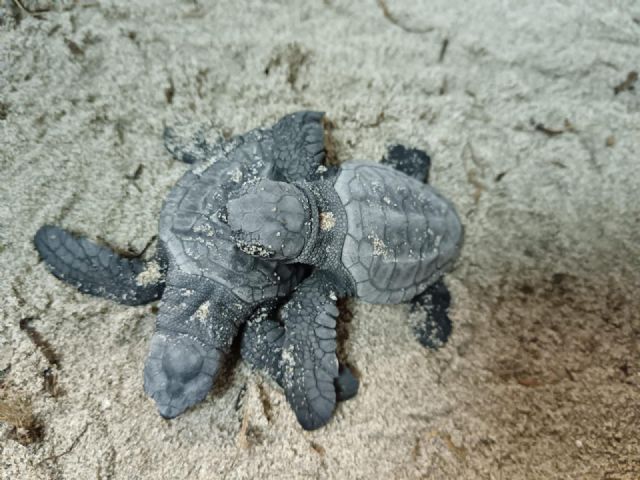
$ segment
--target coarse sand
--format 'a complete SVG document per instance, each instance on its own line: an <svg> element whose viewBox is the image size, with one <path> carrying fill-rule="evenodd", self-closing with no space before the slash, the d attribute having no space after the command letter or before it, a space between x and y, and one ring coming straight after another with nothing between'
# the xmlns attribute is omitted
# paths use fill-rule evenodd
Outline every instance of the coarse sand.
<svg viewBox="0 0 640 480"><path fill-rule="evenodd" d="M345 1L25 1L2 1L0 17L0 417L11 403L31 410L42 437L0 422L0 478L5 479L421 478L448 479L640 479L640 84L631 72L640 70L640 1L391 0ZM301 430L280 389L236 360L205 401L171 422L162 419L142 389L142 369L154 323L153 306L130 308L80 294L54 278L39 261L31 240L39 225L51 222L139 252L157 232L157 218L164 196L187 168L164 151L161 136L165 124L207 122L226 136L271 123L295 109L324 110L331 121L334 155L342 162L353 158L378 160L392 141L424 148L433 155L432 183L456 204L466 228L466 244L456 270L446 278L454 299L454 331L448 345L436 353L422 348L411 334L408 308L349 302L342 329L349 334L343 349L362 381L357 398L339 405L331 423L316 432ZM17 5L45 11L33 15Z"/></svg>

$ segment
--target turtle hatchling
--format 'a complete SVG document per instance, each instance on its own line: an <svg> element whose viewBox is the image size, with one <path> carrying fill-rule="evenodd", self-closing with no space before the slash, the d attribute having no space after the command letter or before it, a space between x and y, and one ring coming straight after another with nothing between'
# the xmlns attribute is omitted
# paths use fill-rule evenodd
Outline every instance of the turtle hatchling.
<svg viewBox="0 0 640 480"><path fill-rule="evenodd" d="M427 184L430 158L423 152L398 145L391 148L382 163L350 161L328 172L325 178L290 182L261 178L248 182L231 197L227 204L227 220L239 249L254 257L279 261L283 265L306 264L314 267L313 273L301 282L281 311L286 331L282 353L284 391L301 424L307 428L315 428L327 423L335 407L335 379L338 375L335 349L336 301L342 297L355 297L374 304L395 304L408 301L427 315L414 327L421 344L436 349L446 341L452 329L448 313L450 295L442 279L443 274L451 269L460 252L463 240L463 227L452 203Z"/></svg>
<svg viewBox="0 0 640 480"><path fill-rule="evenodd" d="M302 317L300 326L287 332L277 316L278 306L312 270L307 266L280 262L275 258L258 258L247 255L237 248L226 219L226 203L245 183L263 179L288 182L318 180L326 169L323 165L325 155L322 113L305 111L285 116L271 128L256 129L227 141L207 142L202 131L183 142L173 129L164 130L165 146L175 158L193 165L170 191L161 210L156 254L149 261L122 255L114 249L54 226L42 226L33 239L41 258L54 275L85 293L107 298L126 305L140 305L160 300L155 330L144 369L144 390L153 398L160 414L167 418L175 417L205 398L218 374L224 358L241 328L246 324L241 343L242 356L255 367L265 370L275 381L284 386L284 371L281 367L282 343L307 342L301 335L313 319ZM333 407L336 401L354 396L359 384L348 368L339 365L335 355L334 309L323 320L321 347L328 354L322 357L323 378L333 383L330 388L322 384L322 394ZM319 423L297 411L303 427L314 429ZM314 360L321 358L308 358L309 374L316 378Z"/></svg>

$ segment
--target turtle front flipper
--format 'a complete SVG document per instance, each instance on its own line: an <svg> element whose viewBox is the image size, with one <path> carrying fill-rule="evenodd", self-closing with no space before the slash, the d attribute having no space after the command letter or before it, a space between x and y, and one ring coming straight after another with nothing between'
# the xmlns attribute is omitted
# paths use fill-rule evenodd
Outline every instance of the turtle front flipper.
<svg viewBox="0 0 640 480"><path fill-rule="evenodd" d="M140 305L152 302L161 297L165 286L165 263L159 258L146 262L137 258L128 258L117 253L109 247L97 244L85 237L75 235L58 227L45 225L38 230L34 239L34 244L42 259L54 276L75 287L82 292L110 299L122 304L131 305Z"/></svg>
<svg viewBox="0 0 640 480"><path fill-rule="evenodd" d="M413 148L408 148L402 145L396 144L387 147L387 154L381 161L382 164L388 165L403 173L416 179L422 182L428 183L431 160L428 154L421 150Z"/></svg>
<svg viewBox="0 0 640 480"><path fill-rule="evenodd" d="M251 319L246 325L242 336L241 349L242 358L253 368L263 371L281 387L284 388L284 369L282 363L282 354L285 337L285 329L283 324L276 320L266 317L261 314ZM358 393L359 382L352 372L346 365L340 364L338 377L334 380L337 401L345 401L354 397Z"/></svg>
<svg viewBox="0 0 640 480"><path fill-rule="evenodd" d="M188 408L198 403L204 399L210 390L221 366L224 352L214 347L206 345L192 335L161 331L155 333L152 338L144 370L144 390L155 402L161 416L168 419L178 416Z"/></svg>
<svg viewBox="0 0 640 480"><path fill-rule="evenodd" d="M336 321L338 314L336 288L336 283L331 275L323 271L316 271L299 286L282 310L282 315L285 325L285 336L282 356L284 371L284 388L287 399L302 427L307 430L313 430L323 426L330 420L336 405L336 392L335 381L339 375L339 368L336 352Z"/></svg>
<svg viewBox="0 0 640 480"><path fill-rule="evenodd" d="M451 301L451 295L442 278L412 300L412 315L416 316L412 324L415 333L421 344L430 349L437 349L443 346L447 341L452 331L452 323L449 317L449 309Z"/></svg>
<svg viewBox="0 0 640 480"><path fill-rule="evenodd" d="M248 318L250 307L236 298L222 285L204 276L185 273L176 268L169 270L166 287L156 321L156 330L152 338L144 370L144 390L155 402L159 413L166 418L173 418L204 399L214 383L242 323L243 319Z"/></svg>
<svg viewBox="0 0 640 480"><path fill-rule="evenodd" d="M306 111L300 111L285 116L272 127L275 174L274 179L290 182L300 180L313 180L319 178L325 156L323 117L324 112Z"/></svg>
<svg viewBox="0 0 640 480"><path fill-rule="evenodd" d="M324 113L311 111L301 111L287 115L281 119L270 129L255 129L243 135L236 136L229 142L243 151L244 155L251 157L255 155L255 146L260 150L259 159L268 164L273 164L273 178L282 181L313 180L320 177L325 156L323 119ZM222 138L211 140L210 128L203 124L194 132L190 126L188 132L182 132L183 127L166 127L163 134L165 147L174 158L185 163L192 164L202 163L220 154Z"/></svg>

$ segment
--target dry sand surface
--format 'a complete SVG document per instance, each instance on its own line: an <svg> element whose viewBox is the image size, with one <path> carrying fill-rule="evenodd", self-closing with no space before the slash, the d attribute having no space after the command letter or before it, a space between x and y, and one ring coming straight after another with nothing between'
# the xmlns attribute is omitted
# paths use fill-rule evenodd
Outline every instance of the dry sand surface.
<svg viewBox="0 0 640 480"><path fill-rule="evenodd" d="M30 444L6 423L0 424L0 475L3 479L298 478L519 478L640 479L640 84L627 74L640 68L640 1L337 1L117 1L67 2L35 17L5 1L0 10L0 392L3 411L20 400L28 401L44 436ZM424 350L411 335L406 306L371 306L351 301L346 350L362 381L358 397L340 405L329 426L313 433L301 431L280 390L238 361L206 401L171 422L160 418L142 388L142 367L155 319L152 307L130 308L82 295L53 278L39 261L31 240L40 224L55 223L139 252L157 231L157 217L164 196L186 168L164 152L160 135L165 124L208 121L225 134L240 133L300 108L325 110L332 122L338 159L380 159L388 142L397 141L427 148L433 155L432 183L456 203L466 227L466 244L458 267L447 279L454 296L454 332L447 347L436 353ZM47 368L58 384L42 377ZM24 2L35 8L55 4Z"/></svg>

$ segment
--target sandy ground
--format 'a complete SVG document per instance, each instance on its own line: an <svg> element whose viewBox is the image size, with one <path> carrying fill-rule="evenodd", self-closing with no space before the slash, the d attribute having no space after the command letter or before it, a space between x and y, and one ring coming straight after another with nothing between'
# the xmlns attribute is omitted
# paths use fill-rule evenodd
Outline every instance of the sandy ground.
<svg viewBox="0 0 640 480"><path fill-rule="evenodd" d="M254 2L101 1L68 3L37 18L5 6L0 11L0 389L2 401L26 399L44 428L44 439L23 447L7 424L0 425L0 478L33 478L471 478L640 478L640 204L640 84L623 83L631 70L640 70L640 3L636 1L530 2L495 0ZM138 251L156 234L158 212L165 194L186 169L162 149L163 124L208 121L225 133L240 133L300 108L324 109L333 121L338 158L380 159L386 143L398 141L428 148L434 154L433 183L458 205L468 238L458 267L447 279L455 299L455 331L448 346L436 354L422 349L411 336L406 307L353 304L346 351L362 377L358 398L341 405L329 426L311 434L300 429L280 390L239 363L205 402L172 422L161 419L142 391L142 366L155 319L151 307L129 308L81 295L48 275L30 241L43 222L59 224ZM51 345L59 364L51 368L46 349L32 341L38 335ZM57 377L56 389L42 380L48 367Z"/></svg>

